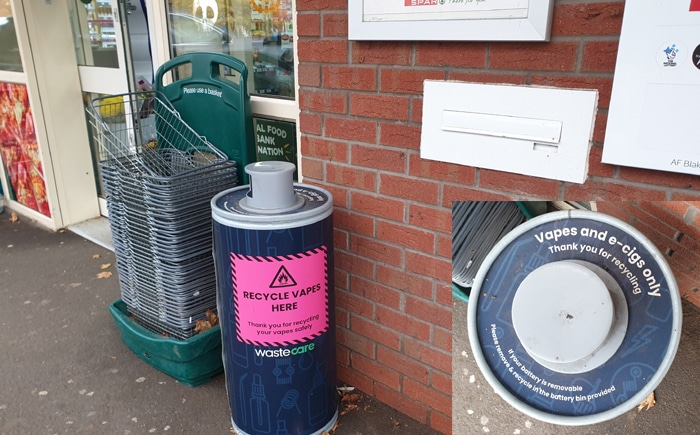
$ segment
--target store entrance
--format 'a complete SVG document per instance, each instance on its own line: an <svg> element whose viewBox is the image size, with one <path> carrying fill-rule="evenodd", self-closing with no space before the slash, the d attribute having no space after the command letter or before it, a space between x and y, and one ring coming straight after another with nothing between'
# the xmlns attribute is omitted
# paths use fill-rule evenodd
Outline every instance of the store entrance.
<svg viewBox="0 0 700 435"><path fill-rule="evenodd" d="M144 0L68 0L68 5L74 44L85 106L88 110L93 99L110 95L124 94L146 88L152 83L153 71ZM95 146L95 140L91 140L92 155L101 214L107 216L106 202L104 198L99 167L99 154ZM90 131L91 139L94 138L94 132Z"/></svg>

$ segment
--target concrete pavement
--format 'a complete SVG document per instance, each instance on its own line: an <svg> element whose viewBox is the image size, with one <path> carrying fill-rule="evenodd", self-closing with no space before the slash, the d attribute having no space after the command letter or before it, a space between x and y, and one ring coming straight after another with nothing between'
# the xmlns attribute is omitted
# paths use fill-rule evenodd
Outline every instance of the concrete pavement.
<svg viewBox="0 0 700 435"><path fill-rule="evenodd" d="M69 231L50 232L22 218L17 222L10 222L10 210L6 207L0 218L0 360L0 435L50 434L149 434L154 433L231 434L231 423L223 373L202 385L193 388L181 384L137 358L123 343L108 308L120 295L114 253ZM424 435L436 435L435 431L366 396L362 396L356 407L340 416L335 434L366 435L400 433ZM107 278L97 278L99 273L110 270L114 275Z"/></svg>

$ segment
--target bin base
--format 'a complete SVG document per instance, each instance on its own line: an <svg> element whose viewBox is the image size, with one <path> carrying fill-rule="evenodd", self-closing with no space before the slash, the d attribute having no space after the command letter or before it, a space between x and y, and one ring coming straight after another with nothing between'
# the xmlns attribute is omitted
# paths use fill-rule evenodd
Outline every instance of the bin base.
<svg viewBox="0 0 700 435"><path fill-rule="evenodd" d="M321 435L325 433L330 433L333 428L334 428L339 416L338 410L336 410L335 414L327 424L322 428L315 432L309 435ZM237 435L253 435L255 434L250 434L240 429L235 423L231 417L231 423L234 430Z"/></svg>
<svg viewBox="0 0 700 435"><path fill-rule="evenodd" d="M109 307L110 311L121 334L122 340L128 348L142 360L162 372L174 378L182 384L192 387L204 384L223 371L221 333L218 325L187 340L181 340L165 337L152 332L133 321L129 316L126 305L120 298Z"/></svg>

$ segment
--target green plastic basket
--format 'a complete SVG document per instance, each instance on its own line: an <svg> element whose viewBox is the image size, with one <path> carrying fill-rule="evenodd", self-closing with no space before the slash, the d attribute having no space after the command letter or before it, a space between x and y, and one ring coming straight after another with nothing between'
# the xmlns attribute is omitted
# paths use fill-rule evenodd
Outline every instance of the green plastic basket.
<svg viewBox="0 0 700 435"><path fill-rule="evenodd" d="M109 307L111 313L125 345L142 360L158 370L174 378L182 384L192 387L204 384L223 371L223 367L221 333L219 325L185 340L180 340L159 335L150 331L133 321L130 317L125 304L120 298Z"/></svg>

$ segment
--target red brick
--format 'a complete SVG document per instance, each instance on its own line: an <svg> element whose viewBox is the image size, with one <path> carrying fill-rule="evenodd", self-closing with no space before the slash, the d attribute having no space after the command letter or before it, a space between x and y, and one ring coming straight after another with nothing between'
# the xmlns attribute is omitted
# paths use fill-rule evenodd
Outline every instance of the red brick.
<svg viewBox="0 0 700 435"><path fill-rule="evenodd" d="M374 220L370 217L361 215L353 211L336 209L333 216L334 226L339 229L346 230L355 234L360 234L368 236L374 236Z"/></svg>
<svg viewBox="0 0 700 435"><path fill-rule="evenodd" d="M336 360L338 365L348 366L350 362L350 350L341 345L336 346Z"/></svg>
<svg viewBox="0 0 700 435"><path fill-rule="evenodd" d="M435 411L431 411L429 417L429 426L437 431L442 434L447 435L452 435L452 417Z"/></svg>
<svg viewBox="0 0 700 435"><path fill-rule="evenodd" d="M689 210L690 206L687 202L673 201L661 201L656 203L657 207L667 210L687 222L686 215L687 217Z"/></svg>
<svg viewBox="0 0 700 435"><path fill-rule="evenodd" d="M316 87L321 86L321 67L317 64L302 64L298 66L297 75L300 87Z"/></svg>
<svg viewBox="0 0 700 435"><path fill-rule="evenodd" d="M376 358L378 362L387 366L395 370L400 373L426 385L428 385L430 380L429 375L429 371L425 365L413 359L407 357L401 353L386 348L380 345L377 349Z"/></svg>
<svg viewBox="0 0 700 435"><path fill-rule="evenodd" d="M331 161L345 163L349 163L349 148L347 143L343 142L311 137L307 136L303 136L301 140L301 155L308 157L313 157L327 161Z"/></svg>
<svg viewBox="0 0 700 435"><path fill-rule="evenodd" d="M578 43L574 42L524 43L507 42L503 43L493 42L490 47L490 58L489 65L490 69L512 70L555 71L575 71Z"/></svg>
<svg viewBox="0 0 700 435"><path fill-rule="evenodd" d="M374 303L377 303L398 310L401 304L401 293L396 290L380 284L374 281L359 277L351 277L351 287L353 294L360 296Z"/></svg>
<svg viewBox="0 0 700 435"><path fill-rule="evenodd" d="M405 173L406 169L406 151L387 148L380 148L375 146L353 145L351 149L351 164L356 167L371 168L387 171Z"/></svg>
<svg viewBox="0 0 700 435"><path fill-rule="evenodd" d="M400 375L394 371L359 354L351 354L351 367L356 370L369 376L381 384L397 391L401 388L401 384Z"/></svg>
<svg viewBox="0 0 700 435"><path fill-rule="evenodd" d="M688 190L683 191L670 191L671 196L670 200L677 200L692 201L700 199L700 190L696 191Z"/></svg>
<svg viewBox="0 0 700 435"><path fill-rule="evenodd" d="M490 170L488 169L481 169L480 174L480 187L487 189L520 194L529 197L551 199L559 197L560 182L555 180L545 179L518 174Z"/></svg>
<svg viewBox="0 0 700 435"><path fill-rule="evenodd" d="M351 43L351 58L353 64L405 66L410 65L412 48L412 42L394 42L372 41L357 41Z"/></svg>
<svg viewBox="0 0 700 435"><path fill-rule="evenodd" d="M306 174L304 174L304 184L312 184L320 187L330 192L333 197L333 203L335 207L339 207L343 209L348 209L348 189L342 186L332 185L325 183L321 182L316 179L306 178Z"/></svg>
<svg viewBox="0 0 700 435"><path fill-rule="evenodd" d="M446 77L446 73L439 70L419 70L412 68L408 69L396 68L382 68L380 71L380 92L391 93L414 94L423 95L423 84L424 80L444 80Z"/></svg>
<svg viewBox="0 0 700 435"><path fill-rule="evenodd" d="M343 14L324 13L322 16L322 21L323 37L347 37L348 21L347 13ZM296 26L300 26L298 22Z"/></svg>
<svg viewBox="0 0 700 435"><path fill-rule="evenodd" d="M372 319L374 315L374 303L364 298L358 297L358 296L346 291L336 291L336 304L340 307L346 309L348 312Z"/></svg>
<svg viewBox="0 0 700 435"><path fill-rule="evenodd" d="M416 45L415 64L423 66L457 67L468 68L483 68L486 66L487 44L480 42L465 43L461 42L418 42Z"/></svg>
<svg viewBox="0 0 700 435"><path fill-rule="evenodd" d="M305 110L328 113L340 114L344 114L348 113L348 97L346 92L325 90L313 90L309 89L299 95L299 101L300 107L304 107Z"/></svg>
<svg viewBox="0 0 700 435"><path fill-rule="evenodd" d="M296 25L299 38L300 37L317 37L321 35L321 24L320 15L316 13L309 14L307 13L297 14L297 21Z"/></svg>
<svg viewBox="0 0 700 435"><path fill-rule="evenodd" d="M375 322L356 315L351 315L351 321L352 331L365 337L377 343L397 351L400 350L401 344L400 334L391 330L384 325L380 325Z"/></svg>
<svg viewBox="0 0 700 435"><path fill-rule="evenodd" d="M593 90L598 90L598 98L597 109L605 109L609 108L612 89L612 84L613 80L612 75L608 77L567 76L553 76L533 75L531 78L531 85L551 86L559 88Z"/></svg>
<svg viewBox="0 0 700 435"><path fill-rule="evenodd" d="M428 346L425 341L419 341L406 338L403 341L403 349L405 354L410 357L418 360L445 373L452 373L452 357L451 352L440 351Z"/></svg>
<svg viewBox="0 0 700 435"><path fill-rule="evenodd" d="M603 201L621 201L634 199L657 200L663 200L665 197L665 192L659 189L655 189L645 186L643 187L630 184L621 184L615 183L611 180L598 179L594 180L589 180L583 185L567 184L563 197L569 200Z"/></svg>
<svg viewBox="0 0 700 435"><path fill-rule="evenodd" d="M452 324L452 316L451 309L436 305L434 301L429 301L413 297L407 297L405 304L405 312L406 314L429 322L434 325L440 326L447 329L451 328Z"/></svg>
<svg viewBox="0 0 700 435"><path fill-rule="evenodd" d="M581 69L585 72L614 72L616 63L618 45L618 41L592 41L585 43L583 51L583 56Z"/></svg>
<svg viewBox="0 0 700 435"><path fill-rule="evenodd" d="M451 236L438 235L438 244L437 255L442 257L451 258L451 243L452 241Z"/></svg>
<svg viewBox="0 0 700 435"><path fill-rule="evenodd" d="M452 218L451 209L428 207L415 204L411 204L409 211L409 224L415 226L426 229L439 231L450 235L452 231Z"/></svg>
<svg viewBox="0 0 700 435"><path fill-rule="evenodd" d="M433 339L432 344L438 348L447 352L452 352L452 335L451 331L444 331L438 328L434 328Z"/></svg>
<svg viewBox="0 0 700 435"><path fill-rule="evenodd" d="M334 283L336 288L344 290L348 290L349 286L349 279L350 275L345 271L335 268L334 273ZM334 245L335 249L343 249L348 250L344 243L340 247L339 242L341 238L338 233L342 233L346 236L342 237L343 241L347 238L347 233L336 231L334 233Z"/></svg>
<svg viewBox="0 0 700 435"><path fill-rule="evenodd" d="M345 89L355 91L377 91L377 70L373 67L364 67L337 65L324 65L322 69L323 79L323 87L333 89Z"/></svg>
<svg viewBox="0 0 700 435"><path fill-rule="evenodd" d="M404 225L400 225L386 221L378 220L376 223L376 237L381 240L397 244L401 246L431 254L435 252L435 234L421 229Z"/></svg>
<svg viewBox="0 0 700 435"><path fill-rule="evenodd" d="M374 386L376 381L357 371L351 368L343 366L337 366L337 377L340 382L350 385L367 394L373 396L374 394Z"/></svg>
<svg viewBox="0 0 700 435"><path fill-rule="evenodd" d="M399 248L380 241L376 239L363 237L351 234L351 250L358 255L362 257L389 265L398 266L402 264L403 260L402 250Z"/></svg>
<svg viewBox="0 0 700 435"><path fill-rule="evenodd" d="M589 168L588 172L589 176L594 176L612 178L615 172L615 166L607 163L602 163L602 156L603 148L599 146L592 146L590 150L589 159Z"/></svg>
<svg viewBox="0 0 700 435"><path fill-rule="evenodd" d="M314 12L329 10L347 10L347 0L296 0L295 2L296 10L299 12L309 11Z"/></svg>
<svg viewBox="0 0 700 435"><path fill-rule="evenodd" d="M414 252L408 251L406 253L406 270L434 278L440 280L447 281L451 279L451 260L433 257Z"/></svg>
<svg viewBox="0 0 700 435"><path fill-rule="evenodd" d="M422 123L422 115L423 101L422 96L414 96L411 101L412 103L411 118L411 122L418 124Z"/></svg>
<svg viewBox="0 0 700 435"><path fill-rule="evenodd" d="M312 178L318 179L322 179L324 171L323 166L323 162L317 159L302 157L301 166L301 173L305 176Z"/></svg>
<svg viewBox="0 0 700 435"><path fill-rule="evenodd" d="M297 43L297 56L300 63L314 62L335 63L347 63L347 50L348 44L347 40L333 39L316 39L310 40L301 38Z"/></svg>
<svg viewBox="0 0 700 435"><path fill-rule="evenodd" d="M381 122L379 123L380 131L379 144L406 149L414 149L416 150L420 148L421 134L421 127L410 126L403 123L399 124L393 123Z"/></svg>
<svg viewBox="0 0 700 435"><path fill-rule="evenodd" d="M476 168L469 166L458 165L449 163L423 159L417 154L412 154L410 158L409 175L416 177L458 183L465 185L474 185L475 182Z"/></svg>
<svg viewBox="0 0 700 435"><path fill-rule="evenodd" d="M406 271L393 268L380 264L377 269L377 281L383 284L414 295L428 299L432 298L433 291L432 288L432 283L430 279L419 275L408 273Z"/></svg>
<svg viewBox="0 0 700 435"><path fill-rule="evenodd" d="M444 414L450 414L452 401L451 396L440 392L407 378L405 378L403 382L403 392L409 397L419 400L429 406L431 410L436 410Z"/></svg>
<svg viewBox="0 0 700 435"><path fill-rule="evenodd" d="M366 356L370 358L376 358L376 344L371 340L370 340L344 328L336 328L336 337L337 343L348 348L350 350Z"/></svg>
<svg viewBox="0 0 700 435"><path fill-rule="evenodd" d="M351 194L351 206L354 211L397 221L403 221L405 210L405 206L404 201L353 191Z"/></svg>
<svg viewBox="0 0 700 435"><path fill-rule="evenodd" d="M335 266L349 273L374 279L376 263L367 259L365 259L341 250L335 250Z"/></svg>
<svg viewBox="0 0 700 435"><path fill-rule="evenodd" d="M408 121L409 113L409 99L406 97L389 95L356 93L352 93L350 97L350 113L355 116L372 118L384 120L404 121Z"/></svg>
<svg viewBox="0 0 700 435"><path fill-rule="evenodd" d="M408 177L385 174L380 174L380 181L379 192L387 196L401 198L428 204L438 204L439 184L436 182Z"/></svg>
<svg viewBox="0 0 700 435"><path fill-rule="evenodd" d="M443 200L441 205L444 207L451 207L454 201L465 200L478 200L483 201L506 200L514 200L516 196L502 193L497 193L481 190L480 188L466 187L459 185L451 185L445 184L443 187Z"/></svg>
<svg viewBox="0 0 700 435"><path fill-rule="evenodd" d="M397 311L386 308L382 306L376 306L376 321L380 324L420 340L426 342L430 339L430 325L405 314Z"/></svg>
<svg viewBox="0 0 700 435"><path fill-rule="evenodd" d="M435 371L431 372L431 373L431 381L430 385L439 391L447 395L452 395L452 376L444 374Z"/></svg>
<svg viewBox="0 0 700 435"><path fill-rule="evenodd" d="M602 144L604 140L605 135L605 131L607 127L608 116L607 112L601 112L600 109L596 115L593 137L592 139L595 144Z"/></svg>
<svg viewBox="0 0 700 435"><path fill-rule="evenodd" d="M375 171L364 170L335 164L331 163L327 163L326 168L326 182L337 184L348 187L354 187L360 189L371 191L375 191L377 182Z"/></svg>
<svg viewBox="0 0 700 435"><path fill-rule="evenodd" d="M315 113L311 113L301 112L299 120L300 131L305 134L314 135L320 135L322 131L322 121L321 116Z"/></svg>
<svg viewBox="0 0 700 435"><path fill-rule="evenodd" d="M374 121L345 118L330 116L325 116L325 132L327 137L373 143L376 141L377 129L377 123Z"/></svg>
<svg viewBox="0 0 700 435"><path fill-rule="evenodd" d="M568 4L558 5L554 8L554 12L552 22L552 36L577 36L600 35L619 35L621 31L622 19L624 7L624 3L618 2L616 3L598 3Z"/></svg>
<svg viewBox="0 0 700 435"><path fill-rule="evenodd" d="M395 391L378 384L376 391L376 399L384 403L401 412L407 416L423 424L427 424L428 412L428 407L419 401L408 397Z"/></svg>
<svg viewBox="0 0 700 435"><path fill-rule="evenodd" d="M504 84L525 85L527 82L527 77L523 74L508 74L497 72L486 71L470 72L459 70L449 72L448 80L452 80L475 83Z"/></svg>
<svg viewBox="0 0 700 435"><path fill-rule="evenodd" d="M334 310L335 316L335 323L337 328L344 328L349 329L349 323L350 313L345 309L336 305Z"/></svg>
<svg viewBox="0 0 700 435"><path fill-rule="evenodd" d="M445 307L449 307L451 316L452 311L454 300L452 296L452 291L451 280L448 282L444 281L436 283L437 287L435 301ZM451 255L445 258L451 259ZM451 329L451 325L446 328L447 329Z"/></svg>
<svg viewBox="0 0 700 435"><path fill-rule="evenodd" d="M640 183L650 184L658 186L665 186L682 189L696 189L700 188L700 180L697 175L685 174L670 172L657 171L646 169L621 166L619 170L619 177L622 179Z"/></svg>

